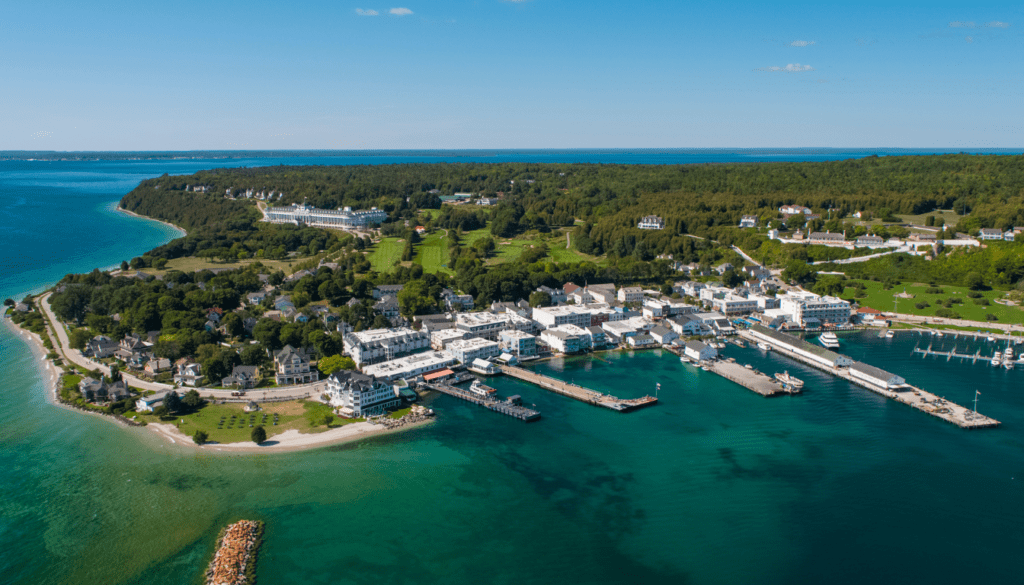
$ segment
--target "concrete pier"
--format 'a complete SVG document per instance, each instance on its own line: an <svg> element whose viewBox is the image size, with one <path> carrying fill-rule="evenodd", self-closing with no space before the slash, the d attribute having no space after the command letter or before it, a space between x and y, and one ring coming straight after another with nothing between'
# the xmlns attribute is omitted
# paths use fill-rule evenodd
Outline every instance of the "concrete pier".
<svg viewBox="0 0 1024 585"><path fill-rule="evenodd" d="M756 337L749 331L743 330L739 335L753 342L768 343L777 353L841 378L891 399L905 404L965 429L973 429L995 427L1001 424L999 421L980 414L909 384L897 389L882 388L855 377L850 372L849 368L841 367L830 367L788 350L777 343Z"/></svg>
<svg viewBox="0 0 1024 585"><path fill-rule="evenodd" d="M575 384L571 384L518 367L504 365L500 367L504 374L529 382L548 390L586 403L611 409L620 412L627 412L639 408L657 403L657 398L648 396L636 399L623 399L597 392Z"/></svg>
<svg viewBox="0 0 1024 585"><path fill-rule="evenodd" d="M789 389L773 378L765 374L748 369L731 359L713 361L706 364L711 371L762 396L767 397L799 393L800 389Z"/></svg>

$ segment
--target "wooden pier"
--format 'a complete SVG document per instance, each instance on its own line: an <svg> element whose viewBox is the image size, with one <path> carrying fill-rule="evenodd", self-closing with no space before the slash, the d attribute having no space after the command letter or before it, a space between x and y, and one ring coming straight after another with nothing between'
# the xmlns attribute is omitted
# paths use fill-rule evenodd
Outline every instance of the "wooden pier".
<svg viewBox="0 0 1024 585"><path fill-rule="evenodd" d="M979 360L984 361L989 361L993 358L990 356L982 355L979 349L975 354L961 354L956 352L956 347L949 351L940 351L932 350L930 345L927 349L915 348L913 352L929 356L946 357L948 361L953 358L968 360L975 362Z"/></svg>
<svg viewBox="0 0 1024 585"><path fill-rule="evenodd" d="M956 425L961 428L972 429L995 427L1001 425L999 421L983 415L909 384L897 390L879 388L851 375L848 368L833 368L808 359L774 343L754 337L749 331L741 331L739 334L746 339L757 342L767 343L779 354L846 380L871 391Z"/></svg>
<svg viewBox="0 0 1024 585"><path fill-rule="evenodd" d="M478 405L493 411L528 422L541 418L540 412L524 407L513 397L503 401L478 395L470 391L448 384L435 384L423 383L425 387Z"/></svg>
<svg viewBox="0 0 1024 585"><path fill-rule="evenodd" d="M599 406L620 412L626 412L657 403L658 399L650 396L634 399L623 399L597 392L575 384L571 384L518 367L503 365L501 369L503 373L512 377L529 382L548 390L592 405Z"/></svg>

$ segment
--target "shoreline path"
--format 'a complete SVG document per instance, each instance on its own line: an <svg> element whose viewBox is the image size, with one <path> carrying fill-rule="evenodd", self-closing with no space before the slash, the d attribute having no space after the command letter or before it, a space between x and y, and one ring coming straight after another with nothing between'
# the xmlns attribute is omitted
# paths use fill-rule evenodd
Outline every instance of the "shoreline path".
<svg viewBox="0 0 1024 585"><path fill-rule="evenodd" d="M39 297L39 304L43 311L51 331L57 335L55 339L60 347L54 347L67 361L87 370L99 370L107 376L110 372L109 367L83 355L80 351L71 348L68 334L62 322L57 319L49 303L51 293L48 292ZM315 383L251 390L246 393L244 400L271 400L309 398L318 400L327 385L323 380ZM170 390L187 391L190 387L182 387L175 389L173 385L145 381L127 372L121 372L122 376L130 386L141 390L166 391ZM231 395L235 391L202 387L194 387L202 395L222 399L239 398Z"/></svg>

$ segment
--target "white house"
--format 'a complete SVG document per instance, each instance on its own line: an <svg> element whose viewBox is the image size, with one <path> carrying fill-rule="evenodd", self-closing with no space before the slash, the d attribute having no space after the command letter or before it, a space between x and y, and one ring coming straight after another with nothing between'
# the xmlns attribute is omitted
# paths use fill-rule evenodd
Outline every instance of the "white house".
<svg viewBox="0 0 1024 585"><path fill-rule="evenodd" d="M638 223L638 229L655 230L660 230L664 229L664 221L660 216L650 215L642 218Z"/></svg>
<svg viewBox="0 0 1024 585"><path fill-rule="evenodd" d="M740 228L756 228L758 219L756 215L744 215L741 219L739 225Z"/></svg>
<svg viewBox="0 0 1024 585"><path fill-rule="evenodd" d="M275 380L278 385L284 385L314 382L319 380L319 373L315 368L311 368L311 363L309 358L303 350L298 350L287 344L282 350L275 355Z"/></svg>
<svg viewBox="0 0 1024 585"><path fill-rule="evenodd" d="M704 361L713 359L717 357L717 350L714 348L702 342L695 340L690 340L685 342L684 347L684 355L692 359L700 361Z"/></svg>
<svg viewBox="0 0 1024 585"><path fill-rule="evenodd" d="M136 406L135 410L138 412L152 412L154 408L161 405L166 394L166 392L155 394L149 396L141 397L136 401Z"/></svg>
<svg viewBox="0 0 1024 585"><path fill-rule="evenodd" d="M979 239L986 240L999 240L1003 239L1003 232L998 229L987 228L983 228L979 230Z"/></svg>

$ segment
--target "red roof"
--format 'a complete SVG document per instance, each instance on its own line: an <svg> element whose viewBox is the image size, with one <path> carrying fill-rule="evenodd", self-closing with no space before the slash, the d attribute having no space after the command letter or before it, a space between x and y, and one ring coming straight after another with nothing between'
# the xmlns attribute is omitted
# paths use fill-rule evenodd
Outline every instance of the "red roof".
<svg viewBox="0 0 1024 585"><path fill-rule="evenodd" d="M423 375L424 381L431 381L435 379L442 378L454 374L454 372L450 369L446 369L438 371Z"/></svg>
<svg viewBox="0 0 1024 585"><path fill-rule="evenodd" d="M580 287L571 282L565 284L563 288L565 294L570 295L575 291L580 288Z"/></svg>
<svg viewBox="0 0 1024 585"><path fill-rule="evenodd" d="M859 313L876 314L881 314L881 311L868 307L861 307L857 309L858 314Z"/></svg>

